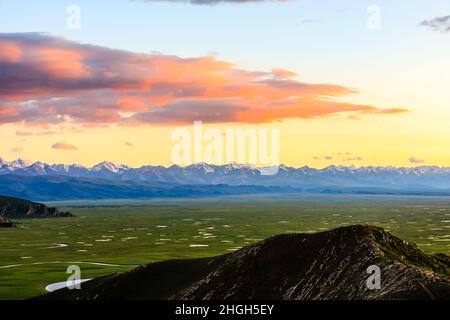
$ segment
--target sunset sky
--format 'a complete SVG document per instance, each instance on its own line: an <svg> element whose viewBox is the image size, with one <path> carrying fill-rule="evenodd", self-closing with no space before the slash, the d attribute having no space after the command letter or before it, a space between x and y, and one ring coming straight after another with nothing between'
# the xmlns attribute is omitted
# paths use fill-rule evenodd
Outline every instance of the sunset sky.
<svg viewBox="0 0 450 320"><path fill-rule="evenodd" d="M149 164L171 166L171 134L178 127L190 128L194 121L203 121L206 128L225 130L231 128L280 129L280 160L287 165L321 167L333 164L362 166L371 165L411 166L426 165L450 166L450 4L449 0L381 1L346 0L342 1L293 0L289 1L252 0L240 1L195 0L191 1L151 0L44 1L0 0L0 157L9 160L20 158L51 163L78 163L89 166L105 160L135 166ZM74 11L66 12L72 4L80 9L80 28L68 28Z"/></svg>

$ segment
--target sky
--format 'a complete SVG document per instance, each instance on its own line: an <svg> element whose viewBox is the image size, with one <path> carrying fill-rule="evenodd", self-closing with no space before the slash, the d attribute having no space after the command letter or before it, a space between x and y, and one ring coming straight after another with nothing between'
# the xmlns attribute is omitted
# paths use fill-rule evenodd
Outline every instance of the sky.
<svg viewBox="0 0 450 320"><path fill-rule="evenodd" d="M105 160L135 166L148 165L172 165L173 132L182 127L190 130L194 121L203 121L205 129L211 128L224 132L228 129L280 130L280 162L292 166L324 167L331 164L360 166L375 165L411 166L426 165L450 166L450 16L450 2L446 0L349 1L276 0L222 1L200 0L196 1L146 0L47 1L0 0L0 157L10 160L20 158L51 163L78 163L89 166Z"/></svg>

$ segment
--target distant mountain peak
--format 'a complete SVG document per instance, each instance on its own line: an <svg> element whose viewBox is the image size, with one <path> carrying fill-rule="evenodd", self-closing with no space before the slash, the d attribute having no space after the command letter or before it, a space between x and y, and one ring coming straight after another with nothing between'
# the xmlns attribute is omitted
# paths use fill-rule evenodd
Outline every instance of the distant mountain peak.
<svg viewBox="0 0 450 320"><path fill-rule="evenodd" d="M112 162L105 161L96 165L91 169L94 171L98 171L105 170L109 171L113 173L117 173L123 170L128 170L129 168L128 166L124 165L120 165L112 163Z"/></svg>
<svg viewBox="0 0 450 320"><path fill-rule="evenodd" d="M214 166L206 163L200 162L202 163L195 163L187 167L187 168L196 169L204 170L207 173L211 173L215 171Z"/></svg>
<svg viewBox="0 0 450 320"><path fill-rule="evenodd" d="M19 159L13 161L9 163L9 167L10 166L14 168L24 168L30 166L30 161L22 159L19 158Z"/></svg>
<svg viewBox="0 0 450 320"><path fill-rule="evenodd" d="M79 178L105 179L117 181L172 183L192 185L220 185L218 184L293 187L314 192L361 193L374 192L371 188L375 188L377 193L382 189L391 188L389 192L405 194L404 190L413 191L413 194L425 194L430 191L450 192L450 167L426 166L413 167L373 166L360 167L337 165L333 165L320 169L312 168L307 166L295 168L282 164L278 166L260 167L247 164L230 163L223 165L216 165L204 163L197 163L184 167L173 165L169 167L148 165L138 168L133 168L107 161L102 162L90 168L75 164L71 165L55 164L51 165L41 162L30 163L20 159L10 162L0 158L0 175L12 174L33 176L38 175L61 175Z"/></svg>

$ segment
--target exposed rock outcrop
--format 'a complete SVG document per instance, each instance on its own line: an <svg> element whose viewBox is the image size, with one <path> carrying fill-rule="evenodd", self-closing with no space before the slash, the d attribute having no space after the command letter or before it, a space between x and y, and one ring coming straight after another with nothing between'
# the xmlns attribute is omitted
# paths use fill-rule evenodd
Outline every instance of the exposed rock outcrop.
<svg viewBox="0 0 450 320"><path fill-rule="evenodd" d="M16 223L11 221L11 220L5 217L0 216L0 228L11 228L16 227Z"/></svg>
<svg viewBox="0 0 450 320"><path fill-rule="evenodd" d="M16 198L0 196L0 215L4 218L23 218L32 217L36 218L45 217L74 217L70 212L61 212L58 208L47 207L46 205L29 201Z"/></svg>

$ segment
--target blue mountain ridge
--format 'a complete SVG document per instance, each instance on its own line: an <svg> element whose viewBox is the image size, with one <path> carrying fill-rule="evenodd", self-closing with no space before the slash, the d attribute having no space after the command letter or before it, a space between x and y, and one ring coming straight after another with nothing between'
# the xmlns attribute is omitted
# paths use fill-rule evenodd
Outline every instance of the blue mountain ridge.
<svg viewBox="0 0 450 320"><path fill-rule="evenodd" d="M79 165L52 165L40 162L28 163L20 159L12 162L6 162L0 158L0 194L42 201L81 199L109 199L116 198L125 199L165 197L182 197L274 193L364 194L423 195L450 195L450 168L433 166L407 167L355 167L331 166L321 169L305 167L295 168L282 165L271 175L267 175L265 170L254 166L233 164L224 165L194 164L186 167L174 166L169 167L157 166L146 166L135 168L103 161L90 169Z"/></svg>

